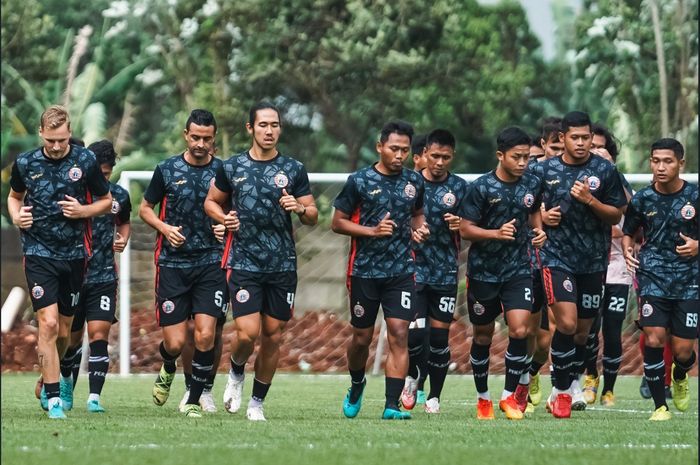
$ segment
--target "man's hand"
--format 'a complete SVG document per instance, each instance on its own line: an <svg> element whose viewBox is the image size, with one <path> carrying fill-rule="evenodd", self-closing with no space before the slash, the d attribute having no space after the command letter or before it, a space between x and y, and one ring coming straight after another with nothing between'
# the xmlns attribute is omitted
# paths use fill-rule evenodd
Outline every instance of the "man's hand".
<svg viewBox="0 0 700 465"><path fill-rule="evenodd" d="M72 219L78 219L82 218L82 212L83 206L75 198L65 195L66 200L58 201L58 203L62 210L63 215L67 218Z"/></svg>
<svg viewBox="0 0 700 465"><path fill-rule="evenodd" d="M181 234L182 226L174 226L165 224L163 235L173 247L177 248L181 246L185 242L186 238Z"/></svg>
<svg viewBox="0 0 700 465"><path fill-rule="evenodd" d="M279 203L285 211L300 214L305 211L305 207L297 201L295 197L287 193L286 189L282 189L282 196L279 201Z"/></svg>
<svg viewBox="0 0 700 465"><path fill-rule="evenodd" d="M583 181L576 180L570 191L571 197L584 204L588 206L593 199L593 197L591 193L588 182L588 178L584 177Z"/></svg>
<svg viewBox="0 0 700 465"><path fill-rule="evenodd" d="M628 271L632 273L636 272L639 267L639 262L635 256L635 251L633 247L627 247L624 252L624 256Z"/></svg>
<svg viewBox="0 0 700 465"><path fill-rule="evenodd" d="M116 236L114 241L113 244L113 251L117 253L122 253L125 248L127 242L125 238L118 232L116 232Z"/></svg>
<svg viewBox="0 0 700 465"><path fill-rule="evenodd" d="M390 212L387 212L380 222L374 227L374 237L388 237L392 235L395 227L397 227L396 223L390 219Z"/></svg>
<svg viewBox="0 0 700 465"><path fill-rule="evenodd" d="M497 231L497 235L496 239L501 240L511 241L515 240L516 227L515 226L516 219L513 219L508 222L503 224Z"/></svg>
<svg viewBox="0 0 700 465"><path fill-rule="evenodd" d="M226 230L235 232L239 230L240 226L240 221L237 215L237 211L231 210L225 215L224 220L224 225Z"/></svg>
<svg viewBox="0 0 700 465"><path fill-rule="evenodd" d="M443 217L444 219L448 224L449 230L452 231L459 231L460 222L461 218L458 216L449 213L445 213Z"/></svg>
<svg viewBox="0 0 700 465"><path fill-rule="evenodd" d="M686 236L682 233L679 233L680 237L686 242L682 245L676 247L676 251L681 257L688 258L697 256L698 252L698 241Z"/></svg>
<svg viewBox="0 0 700 465"><path fill-rule="evenodd" d="M223 243L224 241L225 234L227 229L225 225L223 224L213 224L212 227L213 232L218 242Z"/></svg>
<svg viewBox="0 0 700 465"><path fill-rule="evenodd" d="M544 244L547 238L546 234L542 229L538 228L533 228L533 232L535 233L535 237L531 240L532 245L536 248L541 248Z"/></svg>
<svg viewBox="0 0 700 465"><path fill-rule="evenodd" d="M20 208L18 216L12 219L13 223L21 229L28 229L32 227L33 221L33 216L31 212L33 205L28 206L23 206Z"/></svg>
<svg viewBox="0 0 700 465"><path fill-rule="evenodd" d="M562 215L560 209L560 205L547 210L543 208L541 210L542 222L546 225L552 227L556 227L561 223Z"/></svg>
<svg viewBox="0 0 700 465"><path fill-rule="evenodd" d="M423 223L420 227L412 231L412 240L417 243L421 243L425 241L430 235L430 231L427 223Z"/></svg>

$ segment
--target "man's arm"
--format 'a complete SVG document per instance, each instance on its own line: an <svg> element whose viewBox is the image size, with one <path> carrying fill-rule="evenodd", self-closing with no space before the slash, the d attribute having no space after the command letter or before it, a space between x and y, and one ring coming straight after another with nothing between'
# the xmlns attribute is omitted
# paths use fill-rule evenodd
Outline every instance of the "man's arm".
<svg viewBox="0 0 700 465"><path fill-rule="evenodd" d="M334 232L353 237L386 237L391 236L396 225L394 221L390 219L390 212L387 213L377 226L371 227L358 224L350 220L350 215L341 211L336 208L332 219L331 228Z"/></svg>
<svg viewBox="0 0 700 465"><path fill-rule="evenodd" d="M472 221L462 218L460 225L460 234L463 239L475 242L487 240L505 240L510 241L515 240L515 234L516 230L515 225L515 218L504 224L498 229L485 229L478 226Z"/></svg>
<svg viewBox="0 0 700 465"><path fill-rule="evenodd" d="M139 215L143 221L164 236L173 247L179 247L185 242L186 238L181 234L182 226L176 226L170 225L162 221L154 211L154 205L144 199L143 199L139 208Z"/></svg>
<svg viewBox="0 0 700 465"><path fill-rule="evenodd" d="M78 200L70 196L66 195L64 200L57 202L61 207L63 215L67 218L72 219L90 218L108 213L111 209L112 205L112 194L108 191L106 195L100 196L96 196L96 200L93 202L85 205L80 204Z"/></svg>
<svg viewBox="0 0 700 465"><path fill-rule="evenodd" d="M224 224L228 231L237 231L240 226L240 222L237 216L237 212L233 210L224 213L224 208L229 198L230 194L219 189L215 185L211 185L204 203L204 207L205 213L215 221L215 223Z"/></svg>
<svg viewBox="0 0 700 465"><path fill-rule="evenodd" d="M113 247L114 252L121 253L126 246L130 237L131 227L129 222L120 224L116 227L116 231L114 240Z"/></svg>
<svg viewBox="0 0 700 465"><path fill-rule="evenodd" d="M318 222L318 210L312 195L305 195L297 198L287 193L286 189L282 189L282 196L279 201L280 204L285 211L297 213L302 224L313 226Z"/></svg>
<svg viewBox="0 0 700 465"><path fill-rule="evenodd" d="M21 229L29 229L33 223L32 206L24 206L23 202L26 192L16 192L11 188L8 197L8 209L12 222Z"/></svg>

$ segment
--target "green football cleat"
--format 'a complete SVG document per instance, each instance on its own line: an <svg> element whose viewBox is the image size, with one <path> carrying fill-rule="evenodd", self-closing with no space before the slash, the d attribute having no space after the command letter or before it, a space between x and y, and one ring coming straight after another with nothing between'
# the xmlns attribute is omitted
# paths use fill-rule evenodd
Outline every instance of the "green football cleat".
<svg viewBox="0 0 700 465"><path fill-rule="evenodd" d="M542 394L540 386L540 374L538 373L535 375L531 376L529 387L529 392L531 403L535 406L539 405L542 398Z"/></svg>
<svg viewBox="0 0 700 465"><path fill-rule="evenodd" d="M166 402L169 396L170 392L170 388L175 376L175 373L167 373L163 367L161 367L159 374L155 382L153 387L152 394L153 400L156 405L161 406Z"/></svg>
<svg viewBox="0 0 700 465"><path fill-rule="evenodd" d="M87 411L91 413L104 413L105 409L100 404L99 400L89 400L87 403Z"/></svg>
<svg viewBox="0 0 700 465"><path fill-rule="evenodd" d="M200 405L196 404L186 404L184 408L184 413L187 418L202 418L202 409Z"/></svg>
<svg viewBox="0 0 700 465"><path fill-rule="evenodd" d="M671 419L672 417L671 413L669 412L667 407L664 405L655 410L649 419L651 421L666 421Z"/></svg>
<svg viewBox="0 0 700 465"><path fill-rule="evenodd" d="M382 415L382 420L408 420L412 418L410 413L401 411L395 409L385 408Z"/></svg>
<svg viewBox="0 0 700 465"><path fill-rule="evenodd" d="M683 412L688 410L690 401L689 386L689 378L687 372L683 380L677 381L673 375L676 368L675 362L672 366L672 399L674 404L678 410Z"/></svg>

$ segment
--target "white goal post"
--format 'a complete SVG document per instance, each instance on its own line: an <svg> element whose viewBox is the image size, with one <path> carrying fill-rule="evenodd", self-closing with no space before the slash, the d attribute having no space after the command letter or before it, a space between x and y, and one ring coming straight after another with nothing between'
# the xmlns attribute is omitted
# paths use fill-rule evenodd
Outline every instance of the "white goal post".
<svg viewBox="0 0 700 465"><path fill-rule="evenodd" d="M119 260L119 318L120 322L119 331L119 371L122 376L129 375L131 364L131 299L130 288L131 266L131 240L120 255ZM120 176L118 184L130 192L130 182L135 181L150 181L153 171L123 171ZM311 184L344 183L350 173L309 173L309 180ZM625 178L632 184L650 183L652 175L644 173L625 174ZM690 182L698 183L698 173L683 173L682 178ZM459 176L468 181L474 181L481 174L460 174ZM378 364L381 358L378 354L375 358L374 372L378 372ZM377 352L381 352L383 348L383 343L377 346ZM383 329L380 337L384 336ZM134 209L139 207L134 205Z"/></svg>

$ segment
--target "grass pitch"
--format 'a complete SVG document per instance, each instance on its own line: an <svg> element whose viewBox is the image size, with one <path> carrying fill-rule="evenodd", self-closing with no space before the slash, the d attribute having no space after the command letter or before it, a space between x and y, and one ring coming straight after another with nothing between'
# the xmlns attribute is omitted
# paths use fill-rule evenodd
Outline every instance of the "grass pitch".
<svg viewBox="0 0 700 465"><path fill-rule="evenodd" d="M594 404L584 412L574 412L571 420L558 420L545 413L543 402L534 414L521 421L507 421L498 410L494 422L478 422L475 418L475 391L471 376L447 376L439 415L427 415L417 405L412 421L380 421L383 405L384 377L369 377L362 410L356 420L343 419L340 405L349 383L349 376L277 374L265 404L266 423L247 422L244 411L234 415L224 412L221 399L226 375L218 375L213 394L220 411L197 420L187 419L176 410L185 388L181 374L176 378L170 400L162 407L155 406L150 398L154 376L108 377L102 397L107 414L87 414L85 407L88 387L87 378L82 376L77 386L74 407L67 421L48 420L33 395L36 374L2 374L2 464L51 465L239 464L244 465L267 464L360 464L498 464L502 465L585 464L698 464L698 378L691 379L691 408L682 414L670 403L673 419L666 422L648 422L653 406L652 401L642 399L638 394L639 377L619 377L616 406L610 409ZM490 381L492 397L499 397L504 377L493 376ZM250 395L252 378L249 373L244 390L245 397ZM549 387L548 377L543 377L543 386Z"/></svg>

